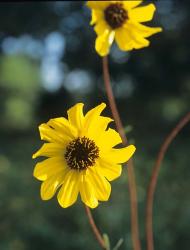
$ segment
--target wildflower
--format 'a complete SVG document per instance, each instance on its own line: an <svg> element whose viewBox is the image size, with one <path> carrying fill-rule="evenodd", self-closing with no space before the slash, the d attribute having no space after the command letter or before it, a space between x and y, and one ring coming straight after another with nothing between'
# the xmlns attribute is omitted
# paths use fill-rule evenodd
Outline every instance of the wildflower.
<svg viewBox="0 0 190 250"><path fill-rule="evenodd" d="M41 139L47 141L33 156L33 158L44 156L48 158L36 164L33 175L38 179L43 182L41 186L41 199L48 200L52 198L59 188L57 197L60 205L64 208L68 207L75 203L80 192L81 199L87 206L94 208L98 205L98 201L108 201L111 190L111 186L109 182L117 178L121 175L121 163L127 162L134 152L136 148L132 145L118 149L112 148L122 142L118 133L113 129L107 127L112 120L108 117L101 116L100 113L107 106L103 103L89 111L84 117L83 112L83 104L79 103L68 110L68 119L62 117L60 118L51 119L46 123L41 124L39 128Z"/></svg>
<svg viewBox="0 0 190 250"><path fill-rule="evenodd" d="M133 49L138 49L149 46L150 42L146 38L158 32L162 31L162 28L148 27L140 23L145 22L152 20L156 8L154 4L150 4L141 7L137 7L142 1L132 0L134 1L88 1L87 6L92 9L92 16L91 25L95 25L94 29L97 34L97 38L95 44L95 48L99 55L104 56L109 53L110 47L115 39L118 46L121 50L125 51L129 51Z"/></svg>

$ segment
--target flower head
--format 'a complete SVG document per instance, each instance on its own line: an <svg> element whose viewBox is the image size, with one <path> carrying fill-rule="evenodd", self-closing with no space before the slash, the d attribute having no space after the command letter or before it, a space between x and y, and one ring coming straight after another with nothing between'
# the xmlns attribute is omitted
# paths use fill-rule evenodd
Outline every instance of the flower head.
<svg viewBox="0 0 190 250"><path fill-rule="evenodd" d="M152 20L156 8L154 4L150 4L141 7L137 7L142 1L132 0L134 1L88 1L87 6L92 9L92 16L91 25L95 25L94 29L97 34L97 37L95 45L96 50L100 56L104 56L109 53L110 47L115 39L118 46L121 50L125 51L129 51L133 49L138 49L149 46L150 42L146 38L158 32L163 30L160 28L156 28L148 27L140 23L145 22Z"/></svg>
<svg viewBox="0 0 190 250"><path fill-rule="evenodd" d="M128 161L135 151L135 147L132 145L120 149L112 148L121 143L121 139L118 133L113 129L107 127L112 120L108 117L101 116L100 114L106 105L103 103L89 111L84 117L83 112L83 104L79 103L68 110L68 119L62 118L51 119L46 123L40 125L39 128L41 139L47 141L33 156L33 158L44 156L48 158L36 164L33 175L38 179L43 182L41 186L41 199L46 200L51 199L59 188L57 197L60 205L65 208L70 206L76 202L77 198L80 194L81 200L89 207L94 208L98 205L98 201L108 201L111 190L111 186L109 182L117 178L121 175L121 163Z"/></svg>

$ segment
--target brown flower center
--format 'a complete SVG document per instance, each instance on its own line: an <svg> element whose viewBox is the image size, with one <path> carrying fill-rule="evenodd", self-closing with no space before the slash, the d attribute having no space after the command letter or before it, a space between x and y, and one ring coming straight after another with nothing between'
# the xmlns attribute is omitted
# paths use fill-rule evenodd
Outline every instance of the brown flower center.
<svg viewBox="0 0 190 250"><path fill-rule="evenodd" d="M89 139L90 138L82 137L78 137L78 138L70 142L66 148L65 157L66 161L68 165L71 169L79 170L79 171L87 169L89 167L94 165L95 164L95 160L99 157L99 149L96 145L94 141Z"/></svg>
<svg viewBox="0 0 190 250"><path fill-rule="evenodd" d="M126 21L128 17L127 12L123 7L123 4L121 3L115 3L110 5L105 9L104 13L105 19L106 21L112 29L115 29L121 27L125 21Z"/></svg>

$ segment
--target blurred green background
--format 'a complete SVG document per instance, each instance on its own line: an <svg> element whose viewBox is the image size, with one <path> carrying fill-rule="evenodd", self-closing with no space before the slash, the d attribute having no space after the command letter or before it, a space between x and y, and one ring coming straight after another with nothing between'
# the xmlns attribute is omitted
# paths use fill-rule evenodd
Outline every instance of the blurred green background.
<svg viewBox="0 0 190 250"><path fill-rule="evenodd" d="M1 113L0 136L0 250L65 250L100 249L90 229L82 204L78 201L72 208L63 209L59 206L55 198L47 202L42 201L39 194L40 182L34 179L32 174L35 163L30 157L42 144L39 138L38 125L54 117L65 116L68 108L78 102L84 102L87 110L102 102L107 102L102 76L101 59L94 50L95 33L89 25L90 17L90 12L85 6L85 2L73 2L69 1L59 2L52 2L33 3L1 3L0 8L0 109ZM131 125L133 129L127 135L130 140L135 143L137 150L134 158L138 185L140 232L143 248L145 250L145 204L146 190L155 158L159 148L165 137L183 115L189 110L190 102L190 2L186 0L182 1L160 0L156 1L157 10L154 20L150 25L163 27L165 31L151 37L151 47L129 53L123 53L113 46L109 59L113 89L122 119L125 126ZM155 197L154 212L155 250L189 250L190 240L189 236L190 228L190 182L189 153L190 143L189 138L190 126L187 126L178 136L171 146L165 158L161 171ZM120 249L132 250L130 230L130 211L126 168L124 168L122 177L112 183L113 190L109 202L102 204L92 212L101 230L109 235L113 246L119 238L124 238L124 243ZM105 114L111 115L108 107Z"/></svg>

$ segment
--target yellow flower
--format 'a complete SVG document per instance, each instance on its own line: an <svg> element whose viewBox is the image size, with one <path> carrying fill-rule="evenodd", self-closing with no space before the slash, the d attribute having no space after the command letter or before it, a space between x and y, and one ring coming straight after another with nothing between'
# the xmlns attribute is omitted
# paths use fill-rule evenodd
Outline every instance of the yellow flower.
<svg viewBox="0 0 190 250"><path fill-rule="evenodd" d="M79 194L83 202L89 207L94 208L98 205L98 201L108 201L111 190L111 186L109 182L115 179L121 175L121 163L128 161L135 151L135 147L132 145L119 149L112 148L122 142L118 133L113 129L107 127L112 120L108 117L101 116L100 113L107 106L103 103L89 111L84 117L83 112L83 104L79 103L68 110L68 119L62 117L60 118L51 119L46 123L41 124L39 128L41 139L47 141L33 156L33 158L44 156L48 158L43 161L36 164L33 175L38 179L43 182L41 186L41 199L46 200L51 199L59 188L57 197L60 205L64 208L68 207L75 203Z"/></svg>
<svg viewBox="0 0 190 250"><path fill-rule="evenodd" d="M149 4L145 6L134 8L139 5L142 1L131 0L129 1L88 1L87 6L92 9L92 16L91 25L95 25L94 29L97 34L97 40L96 38L95 48L99 55L104 56L109 53L110 47L115 39L118 46L121 50L125 51L129 51L133 49L138 49L149 46L149 42L146 38L158 32L163 30L160 28L155 28L145 26L140 23L145 22L152 20L154 14L155 8L154 4Z"/></svg>

